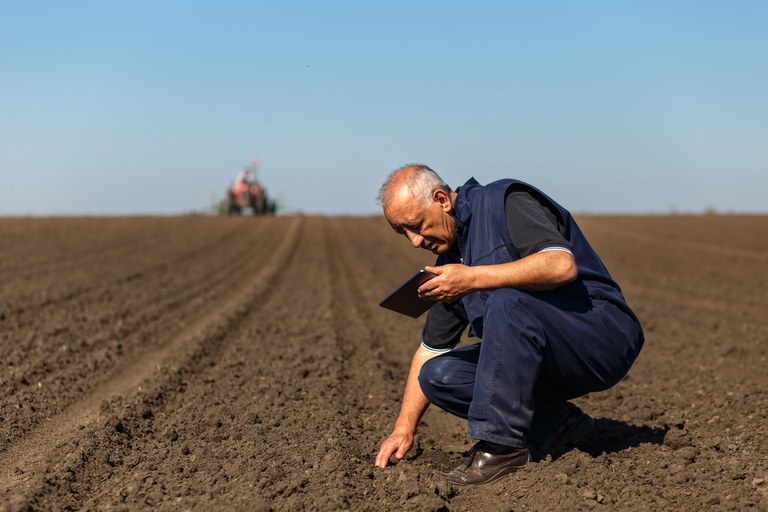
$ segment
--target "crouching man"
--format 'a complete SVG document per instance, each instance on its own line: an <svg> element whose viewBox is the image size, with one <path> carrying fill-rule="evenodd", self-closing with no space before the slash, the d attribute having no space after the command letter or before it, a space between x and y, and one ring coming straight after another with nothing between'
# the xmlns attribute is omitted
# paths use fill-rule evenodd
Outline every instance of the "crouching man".
<svg viewBox="0 0 768 512"><path fill-rule="evenodd" d="M437 275L419 288L421 298L440 301L428 311L421 344L413 356L398 419L390 436L382 442L375 465L385 468L393 455L400 460L411 449L417 424L430 403L467 420L470 438L478 440L465 463L442 475L449 483L465 485L487 484L524 466L529 460L529 446L543 453L557 453L579 442L591 429L594 420L568 400L613 386L625 376L640 351L644 339L641 327L618 287L568 211L534 187L514 179L503 179L484 186L472 178L454 192L433 170L423 165L410 165L393 171L381 188L379 198L386 218L396 232L405 236L414 248L427 249L438 256L435 266L425 268ZM455 349L466 326L481 342Z"/></svg>

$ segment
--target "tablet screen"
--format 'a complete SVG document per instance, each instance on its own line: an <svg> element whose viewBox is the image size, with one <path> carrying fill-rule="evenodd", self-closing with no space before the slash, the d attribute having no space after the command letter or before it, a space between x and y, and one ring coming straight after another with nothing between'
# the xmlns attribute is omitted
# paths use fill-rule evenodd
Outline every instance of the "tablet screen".
<svg viewBox="0 0 768 512"><path fill-rule="evenodd" d="M402 314L415 318L420 316L434 305L436 301L426 301L419 298L417 294L417 289L425 282L436 275L423 269L415 274L387 297L378 304L383 307Z"/></svg>

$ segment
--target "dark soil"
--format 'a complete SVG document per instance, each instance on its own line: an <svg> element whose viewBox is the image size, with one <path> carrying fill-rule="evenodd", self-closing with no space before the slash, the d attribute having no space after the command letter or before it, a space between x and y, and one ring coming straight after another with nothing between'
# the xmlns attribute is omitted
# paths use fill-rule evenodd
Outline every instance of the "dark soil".
<svg viewBox="0 0 768 512"><path fill-rule="evenodd" d="M383 470L374 467L375 454L394 424L411 353L419 345L421 323L377 307L381 297L433 257L410 248L381 218L297 217L261 218L114 218L0 219L0 510L587 510L768 510L768 216L583 217L578 219L645 325L647 345L628 377L611 390L576 401L597 420L594 430L577 448L556 459L535 461L518 473L481 489L446 486L432 471L455 467L472 444L463 422L434 408L424 416L413 451L399 465Z"/></svg>

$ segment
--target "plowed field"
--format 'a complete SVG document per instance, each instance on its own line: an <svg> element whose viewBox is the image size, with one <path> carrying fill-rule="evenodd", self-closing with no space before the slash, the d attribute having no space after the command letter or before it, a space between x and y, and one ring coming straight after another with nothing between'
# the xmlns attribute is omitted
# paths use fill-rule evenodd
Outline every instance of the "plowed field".
<svg viewBox="0 0 768 512"><path fill-rule="evenodd" d="M379 308L378 301L417 268L432 261L431 254L411 249L381 218L297 217L219 218L215 217L0 219L0 510L570 510L768 510L768 216L583 217L578 220L645 325L647 344L629 376L613 389L576 401L596 419L595 429L579 447L559 458L536 461L514 475L482 488L448 487L431 473L456 466L472 443L462 421L433 408L425 414L414 449L402 463L385 470L374 468L374 455L394 424L411 354L418 344L422 323Z"/></svg>

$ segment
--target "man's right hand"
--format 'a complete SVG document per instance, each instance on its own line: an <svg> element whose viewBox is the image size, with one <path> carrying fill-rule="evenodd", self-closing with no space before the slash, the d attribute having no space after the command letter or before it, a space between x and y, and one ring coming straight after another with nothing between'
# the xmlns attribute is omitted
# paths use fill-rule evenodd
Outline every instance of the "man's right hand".
<svg viewBox="0 0 768 512"><path fill-rule="evenodd" d="M387 439L385 439L382 443L376 459L376 466L383 468L387 467L391 457L394 453L396 460L402 459L411 448L414 440L414 433L396 429Z"/></svg>
<svg viewBox="0 0 768 512"><path fill-rule="evenodd" d="M429 351L420 345L414 354L406 383L401 409L392 434L382 442L375 464L377 467L386 468L393 453L398 460L403 458L413 445L414 436L419 420L430 403L421 390L418 380L418 376L424 362L436 356L437 353Z"/></svg>

